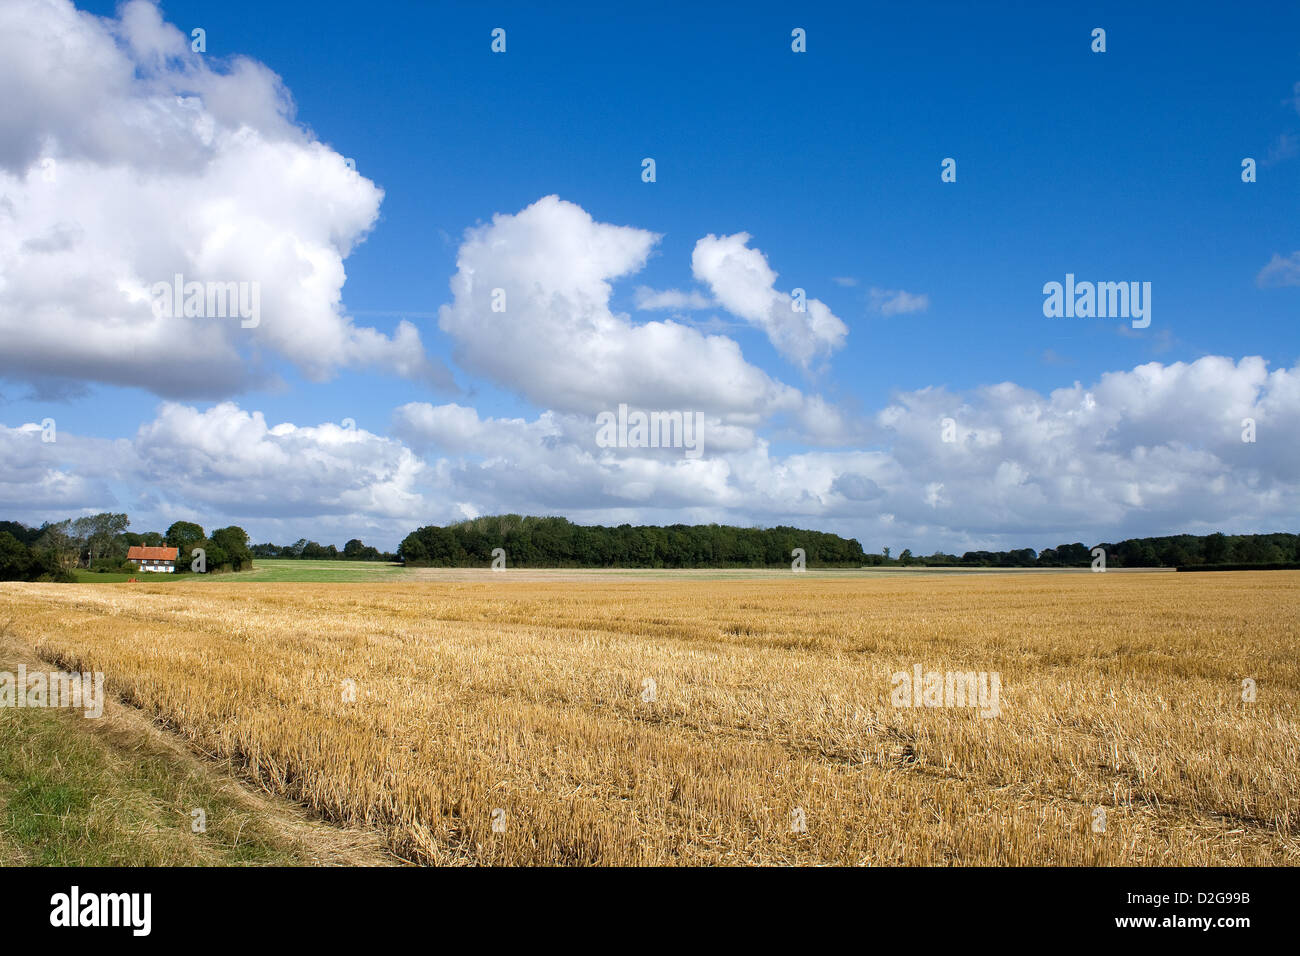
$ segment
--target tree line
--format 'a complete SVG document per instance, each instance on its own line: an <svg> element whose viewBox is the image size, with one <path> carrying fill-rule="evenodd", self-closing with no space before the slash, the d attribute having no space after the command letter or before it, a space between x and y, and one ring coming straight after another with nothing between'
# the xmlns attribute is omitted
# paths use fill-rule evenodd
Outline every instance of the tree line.
<svg viewBox="0 0 1300 956"><path fill-rule="evenodd" d="M483 566L492 562L494 548L504 549L507 565L545 567L648 567L653 568L790 567L794 548L804 548L806 564L826 567L897 566L1040 568L1091 567L1094 547L1104 548L1108 568L1245 565L1256 566L1300 563L1300 535L1285 533L1246 535L1211 534L1132 538L1089 546L1079 541L1037 551L1032 548L915 555L907 548L895 557L887 546L879 553L865 554L858 541L827 533L782 526L764 529L719 525L623 526L578 526L561 517L522 517L514 514L477 518L442 527L426 526L409 533L398 548L398 558L413 566Z"/></svg>
<svg viewBox="0 0 1300 956"><path fill-rule="evenodd" d="M945 567L1087 567L1091 565L1093 547L1103 548L1107 568L1140 567L1187 567L1237 565L1249 566L1300 563L1300 535L1285 533L1249 535L1232 535L1216 532L1202 537L1186 534L1125 539L1118 542L1102 542L1092 547L1076 542L1037 552L1029 548L1004 551L968 551L960 556L941 552L925 556L914 556L909 549L892 559L888 547L879 555L868 555L868 565L915 565Z"/></svg>
<svg viewBox="0 0 1300 956"><path fill-rule="evenodd" d="M507 566L683 568L791 566L793 549L803 548L807 565L860 567L867 559L858 541L833 534L786 527L759 529L712 524L706 525L636 526L625 524L616 527L577 525L561 517L524 517L514 514L476 518L445 526L425 526L407 535L399 546L398 557L412 566L488 566L496 548L504 549Z"/></svg>
<svg viewBox="0 0 1300 956"><path fill-rule="evenodd" d="M737 567L790 567L794 549L803 549L807 567L903 566L1020 568L1089 567L1094 546L1106 550L1106 567L1217 567L1274 566L1300 563L1300 535L1285 533L1246 535L1213 534L1133 538L1090 546L1077 542L1051 548L914 555L909 548L893 557L890 547L868 555L854 538L784 526L760 529L722 525L618 526L580 526L560 517L487 516L449 525L422 527L405 536L396 554L384 553L354 537L342 549L301 538L292 545L250 544L246 531L233 525L207 533L196 522L176 521L165 531L130 532L127 514L103 513L34 526L0 520L0 580L72 581L76 570L136 571L125 556L132 545L177 547L177 573L190 572L197 549L203 549L208 572L249 570L257 557L273 558L402 561L411 566L489 566L500 547L509 566L682 568Z"/></svg>

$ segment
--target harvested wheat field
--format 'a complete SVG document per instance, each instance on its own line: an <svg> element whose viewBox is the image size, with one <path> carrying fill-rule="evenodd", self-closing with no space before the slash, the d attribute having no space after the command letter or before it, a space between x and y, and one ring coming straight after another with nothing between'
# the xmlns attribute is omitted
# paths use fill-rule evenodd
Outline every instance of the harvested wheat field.
<svg viewBox="0 0 1300 956"><path fill-rule="evenodd" d="M375 829L394 853L411 862L492 864L1248 865L1300 863L1300 574L1290 572L875 576L761 574L718 580L659 576L523 579L483 572L477 579L386 584L139 584L115 586L0 585L0 620L13 618L10 632L60 668L105 671L108 689L204 753L230 759L253 781L335 822ZM922 670L996 673L1001 681L997 716L968 707L895 707L891 674ZM1256 700L1242 700L1246 678L1256 681Z"/></svg>

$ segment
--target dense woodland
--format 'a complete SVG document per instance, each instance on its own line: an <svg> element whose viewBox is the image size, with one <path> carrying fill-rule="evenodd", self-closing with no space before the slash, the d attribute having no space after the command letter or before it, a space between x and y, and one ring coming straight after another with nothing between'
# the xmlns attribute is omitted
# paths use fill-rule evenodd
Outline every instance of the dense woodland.
<svg viewBox="0 0 1300 956"><path fill-rule="evenodd" d="M506 515L478 518L443 527L427 526L414 531L403 540L397 553L406 564L421 566L481 566L491 564L494 549L503 548L508 566L681 568L790 566L792 549L803 548L809 565L859 567L867 560L858 541L832 534L781 527L764 529L714 525L675 525L663 527L622 525L617 527L576 525L563 518Z"/></svg>

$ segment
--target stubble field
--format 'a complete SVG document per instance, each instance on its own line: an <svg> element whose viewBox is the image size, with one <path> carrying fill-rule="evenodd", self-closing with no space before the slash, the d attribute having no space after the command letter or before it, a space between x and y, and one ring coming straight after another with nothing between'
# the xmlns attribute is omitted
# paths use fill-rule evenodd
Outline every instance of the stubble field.
<svg viewBox="0 0 1300 956"><path fill-rule="evenodd" d="M403 583L230 584L178 581L109 586L0 584L0 619L54 668L104 671L108 689L204 754L229 759L248 779L337 823L374 830L393 853L410 862L493 864L1250 865L1300 862L1300 572L870 576L773 573L716 577L492 574L486 571ZM921 670L995 673L1001 678L998 714L983 718L976 707L895 707L891 674ZM1247 677L1256 683L1255 701L1242 700Z"/></svg>

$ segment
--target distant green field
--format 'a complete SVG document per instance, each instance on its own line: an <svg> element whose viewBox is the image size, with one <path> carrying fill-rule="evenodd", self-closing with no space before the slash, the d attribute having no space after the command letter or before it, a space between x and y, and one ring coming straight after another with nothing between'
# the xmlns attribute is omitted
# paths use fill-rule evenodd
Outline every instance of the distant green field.
<svg viewBox="0 0 1300 956"><path fill-rule="evenodd" d="M334 560L255 559L253 571L212 576L211 580L221 582L355 582L398 580L408 572L400 565L381 562Z"/></svg>

